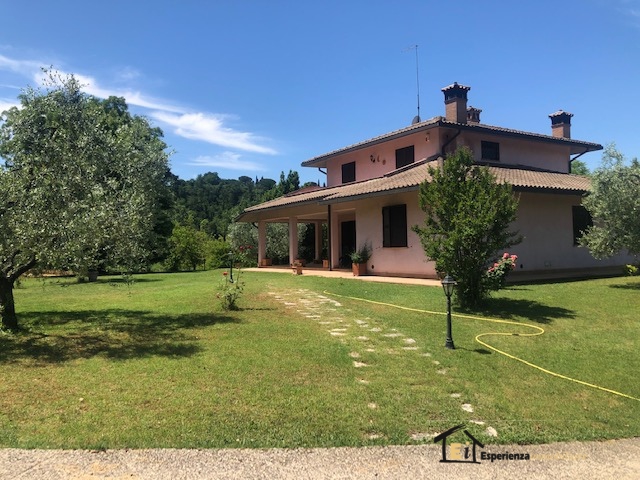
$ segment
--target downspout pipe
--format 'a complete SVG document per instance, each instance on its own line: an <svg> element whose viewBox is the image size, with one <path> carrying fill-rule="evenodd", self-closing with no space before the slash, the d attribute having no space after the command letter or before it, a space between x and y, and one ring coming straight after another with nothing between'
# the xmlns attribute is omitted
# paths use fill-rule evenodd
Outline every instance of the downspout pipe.
<svg viewBox="0 0 640 480"><path fill-rule="evenodd" d="M588 148L584 150L585 151L577 155L569 160L568 165L568 172L571 173L571 170L572 162L577 159L581 156L590 151Z"/></svg>
<svg viewBox="0 0 640 480"><path fill-rule="evenodd" d="M460 134L462 130L463 129L458 129L454 136L444 143L441 148L441 153L442 157L445 157L446 156L445 151L446 147L456 139Z"/></svg>

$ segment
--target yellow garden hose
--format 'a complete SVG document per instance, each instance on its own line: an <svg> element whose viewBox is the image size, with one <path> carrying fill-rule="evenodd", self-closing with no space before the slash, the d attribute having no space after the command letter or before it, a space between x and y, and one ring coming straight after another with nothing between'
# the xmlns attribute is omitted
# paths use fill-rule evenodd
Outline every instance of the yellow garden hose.
<svg viewBox="0 0 640 480"><path fill-rule="evenodd" d="M482 337L493 335L498 336L519 336L526 337L538 336L544 334L545 330L539 326L498 319L494 319L476 316L456 314L451 315L460 318L490 322L495 323L507 324L530 328L537 331L534 333L514 333L492 332L482 333L476 336L475 340L482 345L500 354L550 375L577 383L583 385L636 401L640 401L640 399L617 391L576 379L554 372L498 349L479 339ZM446 313L425 310L387 303L361 298L336 294L331 292L326 291L323 293L333 296L395 308L404 310L437 315L446 315Z"/></svg>

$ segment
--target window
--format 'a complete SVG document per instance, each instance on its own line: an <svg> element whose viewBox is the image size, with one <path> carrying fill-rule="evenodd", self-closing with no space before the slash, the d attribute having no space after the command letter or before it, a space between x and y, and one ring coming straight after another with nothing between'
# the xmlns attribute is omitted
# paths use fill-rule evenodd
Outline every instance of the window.
<svg viewBox="0 0 640 480"><path fill-rule="evenodd" d="M592 217L591 216L587 209L580 205L572 207L573 225L573 244L578 245L583 232L589 227L593 225Z"/></svg>
<svg viewBox="0 0 640 480"><path fill-rule="evenodd" d="M499 148L499 143L495 142L483 141L481 143L481 156L482 160L500 161Z"/></svg>
<svg viewBox="0 0 640 480"><path fill-rule="evenodd" d="M414 152L414 145L396 150L396 169L403 167L410 164L414 163L415 159Z"/></svg>
<svg viewBox="0 0 640 480"><path fill-rule="evenodd" d="M406 204L398 205L383 207L382 211L383 217L383 247L407 247L407 225Z"/></svg>
<svg viewBox="0 0 640 480"><path fill-rule="evenodd" d="M355 162L351 162L342 165L342 183L354 182L356 178L355 169Z"/></svg>

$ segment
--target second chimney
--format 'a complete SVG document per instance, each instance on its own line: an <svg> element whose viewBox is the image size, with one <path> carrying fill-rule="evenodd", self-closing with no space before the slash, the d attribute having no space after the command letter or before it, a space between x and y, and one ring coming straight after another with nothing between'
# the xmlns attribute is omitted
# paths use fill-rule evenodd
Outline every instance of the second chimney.
<svg viewBox="0 0 640 480"><path fill-rule="evenodd" d="M467 110L467 121L470 123L480 124L480 114L482 111L481 109L471 106L469 106Z"/></svg>
<svg viewBox="0 0 640 480"><path fill-rule="evenodd" d="M460 85L457 82L442 89L445 99L445 117L447 121L464 124L467 124L467 93L470 89L470 87Z"/></svg>
<svg viewBox="0 0 640 480"><path fill-rule="evenodd" d="M560 110L549 115L552 125L552 136L559 138L571 138L570 129L571 131L571 118L573 114Z"/></svg>

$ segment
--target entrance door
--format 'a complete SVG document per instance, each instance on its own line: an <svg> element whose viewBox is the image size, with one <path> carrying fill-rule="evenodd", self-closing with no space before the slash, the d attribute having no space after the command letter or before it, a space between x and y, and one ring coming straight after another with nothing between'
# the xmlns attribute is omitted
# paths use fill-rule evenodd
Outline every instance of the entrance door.
<svg viewBox="0 0 640 480"><path fill-rule="evenodd" d="M341 236L340 265L346 268L350 268L352 263L349 254L356 250L356 221L347 221L345 222L341 222Z"/></svg>

